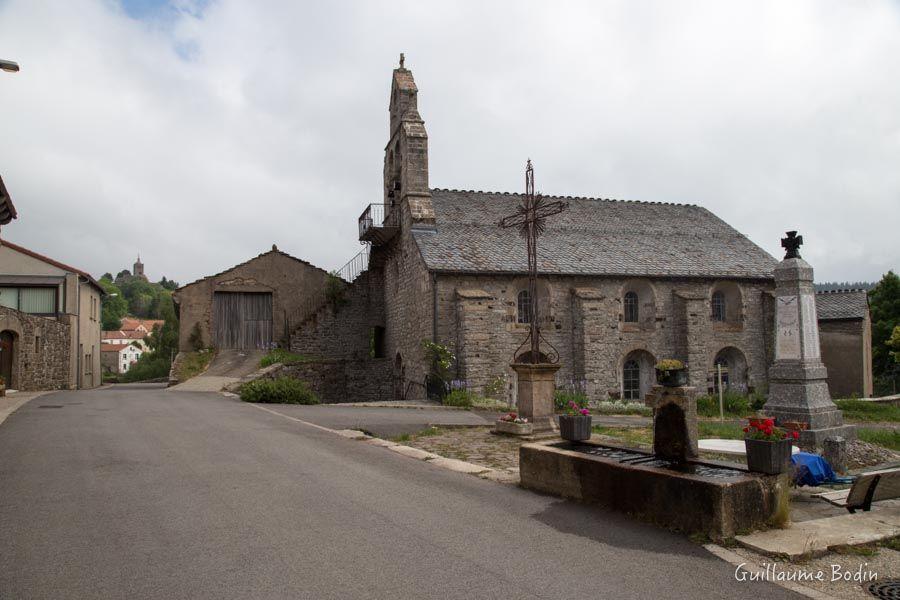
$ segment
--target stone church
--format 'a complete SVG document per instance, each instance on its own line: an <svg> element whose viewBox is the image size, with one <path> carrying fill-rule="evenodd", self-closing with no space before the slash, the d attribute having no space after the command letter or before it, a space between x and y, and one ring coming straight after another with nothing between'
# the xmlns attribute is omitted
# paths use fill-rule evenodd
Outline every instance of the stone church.
<svg viewBox="0 0 900 600"><path fill-rule="evenodd" d="M713 214L700 206L565 196L569 209L549 220L538 247L540 318L545 337L561 357L557 384L584 387L591 399L642 399L654 380L654 363L661 358L679 358L688 364L691 384L707 390L719 364L729 387L765 390L767 368L772 359L773 273L777 260ZM391 389L396 398L422 397L429 365L422 345L428 339L449 346L456 358L452 374L477 393L500 377L514 378L509 365L528 331L529 298L525 244L516 230L499 228L500 218L513 213L521 198L519 194L430 188L429 184L428 135L418 107L417 88L412 74L403 64L393 71L389 106L390 128L385 152L383 199L365 209L359 219L359 240L368 247L368 268L351 280L342 305L321 305L297 317L291 328L290 349L349 364L376 388ZM523 169L524 157L509 169Z"/></svg>

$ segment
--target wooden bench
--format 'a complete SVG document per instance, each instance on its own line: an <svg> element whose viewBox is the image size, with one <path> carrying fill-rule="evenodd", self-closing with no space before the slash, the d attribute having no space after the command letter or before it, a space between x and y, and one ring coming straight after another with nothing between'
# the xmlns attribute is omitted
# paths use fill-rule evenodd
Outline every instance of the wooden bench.
<svg viewBox="0 0 900 600"><path fill-rule="evenodd" d="M870 472L859 475L849 489L817 494L815 495L836 506L847 508L850 513L854 513L858 509L869 511L873 502L896 498L900 498L900 468L896 468Z"/></svg>

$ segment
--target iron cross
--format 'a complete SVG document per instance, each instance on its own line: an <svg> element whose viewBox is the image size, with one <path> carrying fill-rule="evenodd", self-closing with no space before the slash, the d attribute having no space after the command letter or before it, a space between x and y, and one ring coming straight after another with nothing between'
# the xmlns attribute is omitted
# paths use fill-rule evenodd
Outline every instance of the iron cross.
<svg viewBox="0 0 900 600"><path fill-rule="evenodd" d="M535 363L543 362L540 347L541 336L540 332L537 287L537 239L544 231L546 218L564 211L569 205L564 201L546 201L541 194L535 194L533 168L529 158L526 167L526 192L515 213L504 218L498 223L501 228L518 228L520 235L526 239L529 278L528 289L530 301L529 310L529 318L530 328L528 337L519 348L526 345L530 340L530 351L527 362Z"/></svg>

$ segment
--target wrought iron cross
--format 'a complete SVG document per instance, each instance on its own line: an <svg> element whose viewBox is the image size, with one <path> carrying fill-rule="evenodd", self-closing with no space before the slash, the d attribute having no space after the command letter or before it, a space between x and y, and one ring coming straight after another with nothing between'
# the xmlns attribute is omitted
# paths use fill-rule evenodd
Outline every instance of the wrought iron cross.
<svg viewBox="0 0 900 600"><path fill-rule="evenodd" d="M518 228L520 235L526 239L528 266L529 319L530 327L528 337L517 349L515 354L530 341L530 351L525 362L535 363L544 362L540 347L542 337L540 333L537 287L537 239L544 231L546 218L564 211L569 205L564 201L548 201L534 191L534 173L530 158L526 166L526 192L515 213L504 218L498 223L501 228ZM559 361L554 347L551 362Z"/></svg>

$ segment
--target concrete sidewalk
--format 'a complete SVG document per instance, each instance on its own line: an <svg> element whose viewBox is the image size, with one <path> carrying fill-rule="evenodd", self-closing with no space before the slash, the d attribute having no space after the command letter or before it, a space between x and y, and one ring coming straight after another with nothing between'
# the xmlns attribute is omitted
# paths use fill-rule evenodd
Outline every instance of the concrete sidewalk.
<svg viewBox="0 0 900 600"><path fill-rule="evenodd" d="M837 547L860 545L900 536L900 500L890 500L873 504L872 510L868 512L847 513L837 516L794 523L788 529L774 529L736 537L737 541L746 548L773 557L787 557L791 560L821 555Z"/></svg>

